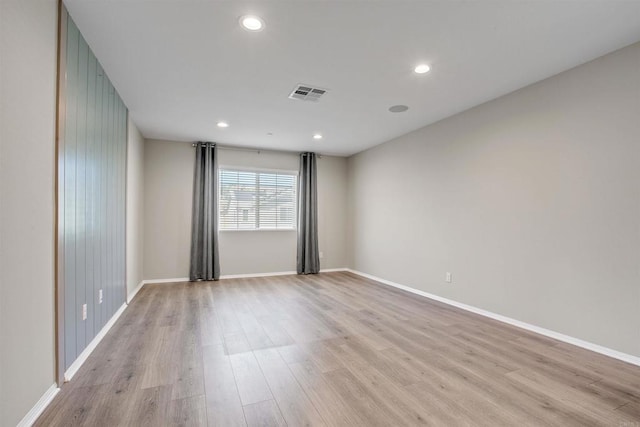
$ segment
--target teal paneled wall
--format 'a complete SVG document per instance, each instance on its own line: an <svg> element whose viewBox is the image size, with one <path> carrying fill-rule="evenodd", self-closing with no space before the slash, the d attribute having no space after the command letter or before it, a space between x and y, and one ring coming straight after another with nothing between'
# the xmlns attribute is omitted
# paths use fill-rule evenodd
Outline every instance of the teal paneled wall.
<svg viewBox="0 0 640 427"><path fill-rule="evenodd" d="M59 223L64 241L61 247L64 295L64 347L65 369L69 367L125 301L125 222L127 118L127 109L68 13L64 51L62 55L66 70L61 110L63 126L59 148ZM83 304L87 306L87 318L83 320ZM100 302L100 289L103 295Z"/></svg>

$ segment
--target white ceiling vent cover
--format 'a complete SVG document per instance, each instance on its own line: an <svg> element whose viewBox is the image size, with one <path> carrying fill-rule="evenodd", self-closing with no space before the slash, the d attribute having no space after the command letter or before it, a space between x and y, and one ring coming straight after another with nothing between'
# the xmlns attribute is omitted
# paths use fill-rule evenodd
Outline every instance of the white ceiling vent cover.
<svg viewBox="0 0 640 427"><path fill-rule="evenodd" d="M328 90L304 84L298 84L293 90L288 97L291 99L295 99L305 101L318 102L320 99Z"/></svg>

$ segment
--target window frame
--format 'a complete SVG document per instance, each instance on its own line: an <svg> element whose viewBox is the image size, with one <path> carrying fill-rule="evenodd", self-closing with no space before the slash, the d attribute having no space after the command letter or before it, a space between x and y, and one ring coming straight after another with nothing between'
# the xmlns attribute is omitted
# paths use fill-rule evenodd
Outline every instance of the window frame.
<svg viewBox="0 0 640 427"><path fill-rule="evenodd" d="M295 170L278 169L242 166L226 165L218 165L218 195L217 199L218 203L217 227L219 232L286 232L297 231L298 190L299 171ZM239 172L264 173L288 175L294 176L294 212L293 227L289 228L236 228L232 229L226 228L222 228L221 223L220 207L222 202L222 182L221 175L224 170L234 172Z"/></svg>

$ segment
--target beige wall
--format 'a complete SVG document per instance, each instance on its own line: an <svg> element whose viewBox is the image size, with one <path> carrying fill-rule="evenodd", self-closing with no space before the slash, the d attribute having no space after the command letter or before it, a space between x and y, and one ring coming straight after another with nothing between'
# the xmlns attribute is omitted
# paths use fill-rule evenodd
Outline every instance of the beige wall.
<svg viewBox="0 0 640 427"><path fill-rule="evenodd" d="M341 268L348 267L348 254L347 207L348 201L347 188L347 158L323 156L317 160L318 172L318 229L319 249L324 256L321 260L321 269Z"/></svg>
<svg viewBox="0 0 640 427"><path fill-rule="evenodd" d="M640 148L640 44L634 45L354 156L349 161L349 187L354 269L640 357ZM453 284L445 283L445 272L453 273Z"/></svg>
<svg viewBox="0 0 640 427"><path fill-rule="evenodd" d="M15 426L54 382L54 155L57 1L44 1L2 0L0 4L0 204L0 426Z"/></svg>
<svg viewBox="0 0 640 427"><path fill-rule="evenodd" d="M192 151L189 144L146 140L144 151L144 262L144 279L155 279L187 277L189 265L191 206L192 195L190 190L193 177L193 164Z"/></svg>
<svg viewBox="0 0 640 427"><path fill-rule="evenodd" d="M144 278L143 271L143 264L144 220L143 216L144 208L144 140L130 116L128 120L127 147L127 175L126 240L126 272L127 300L138 287Z"/></svg>
<svg viewBox="0 0 640 427"><path fill-rule="evenodd" d="M145 207L144 262L145 280L188 277L190 238L192 189L194 154L190 143L148 140L145 144ZM219 236L221 274L226 275L295 271L296 235L294 231L220 231ZM344 214L347 198L346 193L347 159L325 156L318 160L319 224L319 244L324 257L321 261L322 268L341 268L346 266L346 218ZM298 170L298 155L265 151L258 152L230 150L219 150L219 165L251 167L270 169Z"/></svg>

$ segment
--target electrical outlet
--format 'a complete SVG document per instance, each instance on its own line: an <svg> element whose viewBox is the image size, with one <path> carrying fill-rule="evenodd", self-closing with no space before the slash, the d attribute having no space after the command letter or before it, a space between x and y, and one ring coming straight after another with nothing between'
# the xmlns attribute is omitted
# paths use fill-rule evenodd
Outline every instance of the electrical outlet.
<svg viewBox="0 0 640 427"><path fill-rule="evenodd" d="M86 303L82 305L82 319L83 321L87 319L87 305Z"/></svg>
<svg viewBox="0 0 640 427"><path fill-rule="evenodd" d="M101 288L99 291L99 304L102 304L103 300L103 291Z"/></svg>
<svg viewBox="0 0 640 427"><path fill-rule="evenodd" d="M319 258L321 258L321 260L324 256L323 252L321 250L319 253Z"/></svg>
<svg viewBox="0 0 640 427"><path fill-rule="evenodd" d="M451 272L446 272L446 276L445 279L447 283L451 283L452 281L452 276Z"/></svg>

